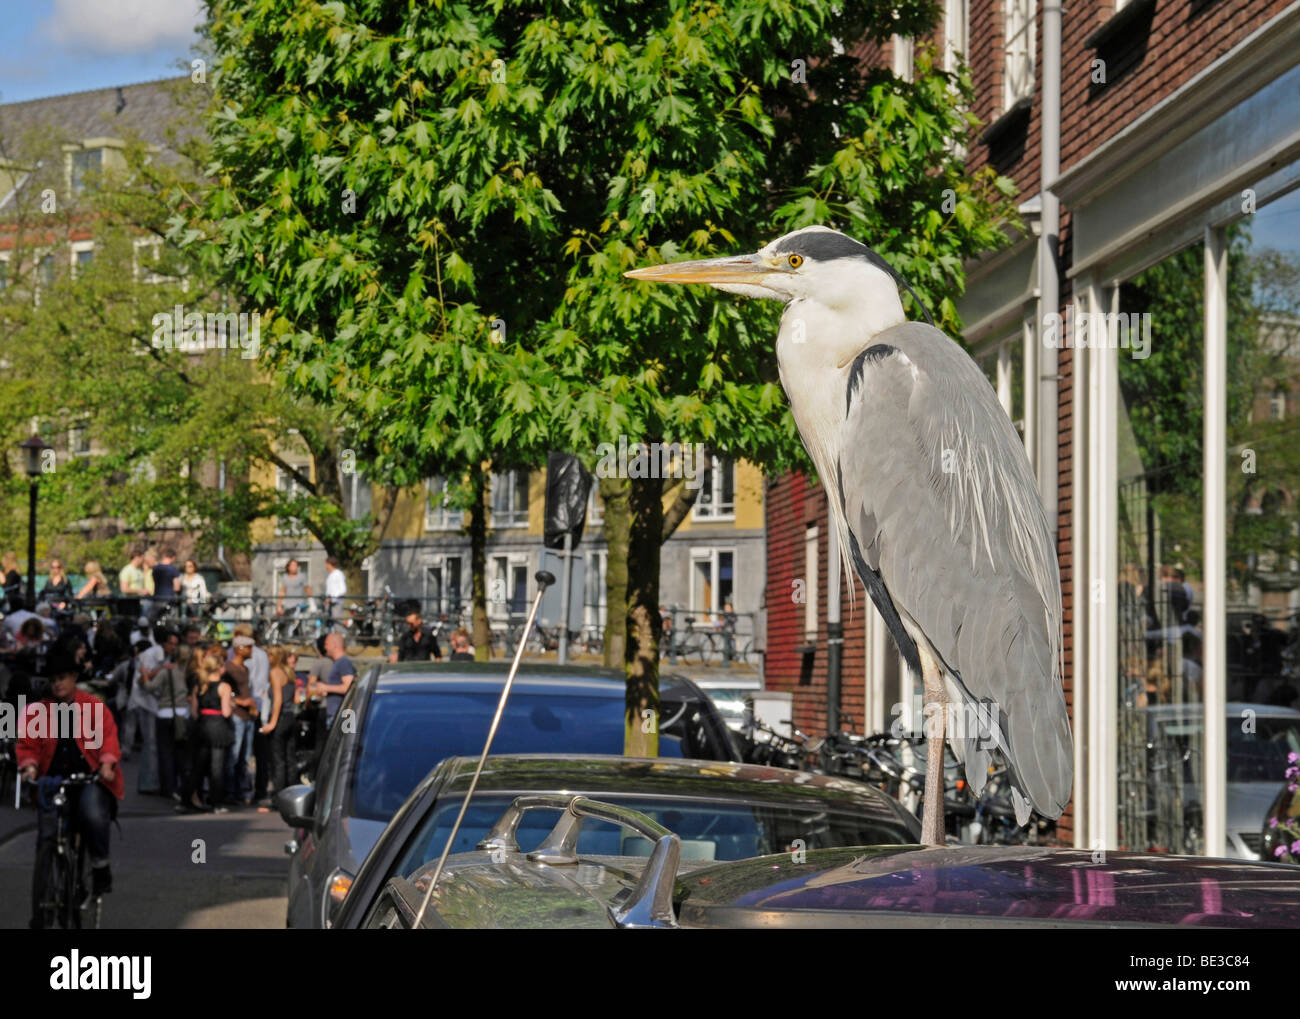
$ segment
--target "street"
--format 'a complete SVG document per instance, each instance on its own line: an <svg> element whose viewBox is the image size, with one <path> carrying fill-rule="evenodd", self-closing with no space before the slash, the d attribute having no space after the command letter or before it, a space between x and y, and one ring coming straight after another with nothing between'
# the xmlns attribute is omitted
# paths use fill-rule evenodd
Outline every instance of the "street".
<svg viewBox="0 0 1300 1019"><path fill-rule="evenodd" d="M288 863L282 847L291 833L275 812L260 813L256 808L235 808L223 815L173 813L171 801L135 794L135 762L126 762L127 793L111 835L112 892L104 898L103 928L165 929L226 928L283 928L287 902L285 887ZM0 808L0 929L26 928L30 915L30 889L35 848L35 810L13 811L11 787L6 790L6 805Z"/></svg>

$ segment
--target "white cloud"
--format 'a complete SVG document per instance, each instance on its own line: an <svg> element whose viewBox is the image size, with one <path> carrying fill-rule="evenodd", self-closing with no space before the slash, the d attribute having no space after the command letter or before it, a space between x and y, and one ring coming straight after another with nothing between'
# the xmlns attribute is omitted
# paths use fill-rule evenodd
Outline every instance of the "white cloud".
<svg viewBox="0 0 1300 1019"><path fill-rule="evenodd" d="M125 54L148 51L160 46L174 46L186 50L196 37L195 28L204 18L200 0L54 0L54 13L41 24L44 34L54 41L68 46L100 53Z"/></svg>

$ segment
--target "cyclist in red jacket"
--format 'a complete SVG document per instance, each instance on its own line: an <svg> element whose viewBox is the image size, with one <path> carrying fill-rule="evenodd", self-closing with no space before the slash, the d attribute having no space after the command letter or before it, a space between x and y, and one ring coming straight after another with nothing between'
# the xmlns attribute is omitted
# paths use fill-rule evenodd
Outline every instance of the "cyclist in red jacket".
<svg viewBox="0 0 1300 1019"><path fill-rule="evenodd" d="M102 700L75 687L82 669L73 655L54 653L47 662L51 696L26 707L16 749L16 763L24 778L65 777L79 773L97 773L100 782L80 788L68 788L70 816L76 820L87 840L92 871L92 895L97 896L112 890L109 862L109 829L126 785L119 766L120 752L116 723ZM33 880L33 925L37 924L44 891L44 855L55 839L56 812L52 808L40 810L38 821L37 864Z"/></svg>

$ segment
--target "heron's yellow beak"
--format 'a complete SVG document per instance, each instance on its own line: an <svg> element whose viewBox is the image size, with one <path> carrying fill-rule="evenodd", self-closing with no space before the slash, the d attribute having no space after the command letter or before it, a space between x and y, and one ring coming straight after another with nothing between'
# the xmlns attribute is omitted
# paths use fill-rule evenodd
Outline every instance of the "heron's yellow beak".
<svg viewBox="0 0 1300 1019"><path fill-rule="evenodd" d="M756 254L680 262L647 267L625 272L624 277L655 283L705 284L738 284L761 285L763 276L778 270L777 266Z"/></svg>

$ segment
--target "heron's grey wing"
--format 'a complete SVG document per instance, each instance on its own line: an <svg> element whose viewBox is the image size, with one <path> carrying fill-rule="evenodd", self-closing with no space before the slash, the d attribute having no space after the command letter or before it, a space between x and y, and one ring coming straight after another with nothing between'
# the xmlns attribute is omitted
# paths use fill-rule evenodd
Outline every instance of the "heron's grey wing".
<svg viewBox="0 0 1300 1019"><path fill-rule="evenodd" d="M930 325L907 323L880 332L855 361L850 376L838 467L841 504L863 560L857 570L876 571L894 604L919 627L960 686L969 708L992 709L1014 783L1041 814L1058 818L1070 797L1073 774L1073 749L1061 679L1061 601L1057 561L1036 485L1021 441L979 368L952 340ZM952 742L976 791L983 785L988 758L981 746Z"/></svg>

